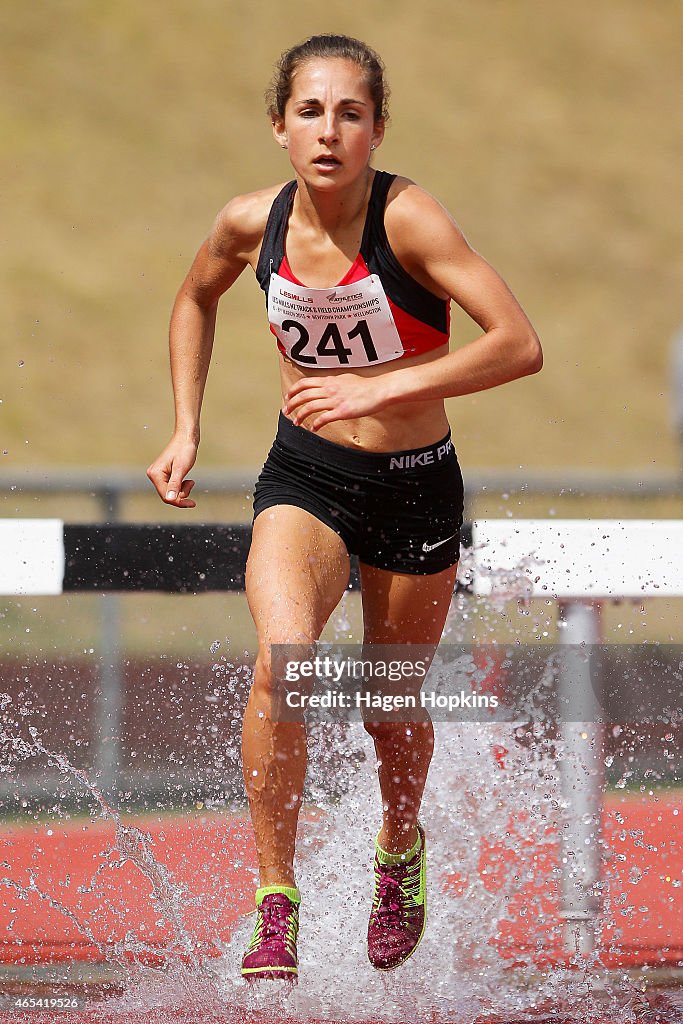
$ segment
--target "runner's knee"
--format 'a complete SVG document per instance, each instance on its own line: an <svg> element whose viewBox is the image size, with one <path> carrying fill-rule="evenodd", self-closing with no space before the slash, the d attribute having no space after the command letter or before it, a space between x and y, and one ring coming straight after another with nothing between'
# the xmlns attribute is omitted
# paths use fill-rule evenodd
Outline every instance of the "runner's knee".
<svg viewBox="0 0 683 1024"><path fill-rule="evenodd" d="M365 729L373 739L382 745L393 745L403 748L408 745L418 742L422 745L429 743L433 744L433 727L431 721L428 717L424 720L407 722L403 721L381 721L365 720L363 724Z"/></svg>
<svg viewBox="0 0 683 1024"><path fill-rule="evenodd" d="M252 688L263 695L272 696L275 685L284 681L278 677L282 674L282 665L277 662L283 660L273 653L273 644L286 644L291 650L292 655L301 661L314 657L314 642L313 637L302 632L297 634L294 638L283 639L260 644L255 664Z"/></svg>

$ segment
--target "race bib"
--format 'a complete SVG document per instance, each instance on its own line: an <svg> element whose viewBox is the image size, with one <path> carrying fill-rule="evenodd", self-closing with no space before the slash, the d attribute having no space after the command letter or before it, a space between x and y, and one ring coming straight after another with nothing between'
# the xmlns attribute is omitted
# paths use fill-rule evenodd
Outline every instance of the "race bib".
<svg viewBox="0 0 683 1024"><path fill-rule="evenodd" d="M293 283L272 272L268 293L268 317L273 330L289 358L299 365L321 368L362 367L395 359L403 355L404 349L392 316L387 298L378 276L371 275L356 283L327 289L307 288Z"/></svg>

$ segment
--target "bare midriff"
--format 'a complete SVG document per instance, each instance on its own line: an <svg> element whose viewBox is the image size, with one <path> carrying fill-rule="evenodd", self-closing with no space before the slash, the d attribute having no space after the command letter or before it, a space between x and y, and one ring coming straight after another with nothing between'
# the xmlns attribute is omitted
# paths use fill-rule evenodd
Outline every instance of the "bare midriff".
<svg viewBox="0 0 683 1024"><path fill-rule="evenodd" d="M409 402L404 401L389 406L372 415L354 419L340 420L327 424L315 431L316 435L349 448L377 452L398 451L426 446L441 440L448 431L449 425L442 399ZM281 382L284 406L284 396L291 387L301 379L319 376L328 377L350 372L355 375L369 378L392 372L393 367L404 369L432 361L447 354L448 343L425 353L410 357L405 357L379 366L313 370L301 368L279 352ZM300 426L308 430L320 413L316 413L301 421Z"/></svg>

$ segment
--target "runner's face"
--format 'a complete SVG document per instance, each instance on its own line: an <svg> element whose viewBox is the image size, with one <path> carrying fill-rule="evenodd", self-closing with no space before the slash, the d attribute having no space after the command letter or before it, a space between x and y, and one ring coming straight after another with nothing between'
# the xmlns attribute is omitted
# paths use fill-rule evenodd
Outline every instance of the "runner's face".
<svg viewBox="0 0 683 1024"><path fill-rule="evenodd" d="M293 76L291 96L286 104L284 122L276 122L274 126L275 137L281 145L286 145L292 165L301 177L315 187L327 189L349 184L367 167L372 146L378 147L384 132L383 121L375 121L374 105L363 71L353 62L336 58L311 60L300 66Z"/></svg>

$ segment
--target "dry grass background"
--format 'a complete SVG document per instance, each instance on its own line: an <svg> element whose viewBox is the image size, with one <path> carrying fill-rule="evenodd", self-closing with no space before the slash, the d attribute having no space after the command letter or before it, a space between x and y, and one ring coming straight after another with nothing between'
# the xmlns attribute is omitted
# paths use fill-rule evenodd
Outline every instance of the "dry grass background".
<svg viewBox="0 0 683 1024"><path fill-rule="evenodd" d="M681 36L683 8L679 0L576 0L571 4L528 0L328 2L324 5L164 0L45 0L0 8L0 158L3 204L0 257L2 292L0 465L119 464L143 470L167 439L172 425L165 328L176 288L219 207L234 194L288 178L290 167L271 139L261 97L280 49L315 31L344 31L363 37L384 55L392 88L392 124L376 165L410 175L450 207L469 238L510 283L541 334L547 360L542 374L483 394L449 401L449 413L464 466L668 469L680 463L669 420L668 365L671 336L683 320L681 192ZM221 304L215 354L205 404L200 466L253 467L261 461L272 439L278 400L275 348L267 330L262 293L246 273ZM476 330L462 314L455 317L454 345L474 336Z"/></svg>

